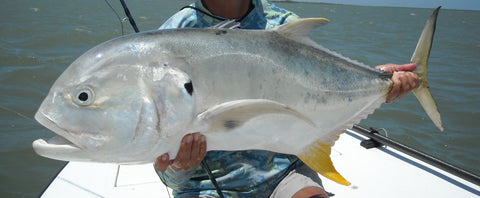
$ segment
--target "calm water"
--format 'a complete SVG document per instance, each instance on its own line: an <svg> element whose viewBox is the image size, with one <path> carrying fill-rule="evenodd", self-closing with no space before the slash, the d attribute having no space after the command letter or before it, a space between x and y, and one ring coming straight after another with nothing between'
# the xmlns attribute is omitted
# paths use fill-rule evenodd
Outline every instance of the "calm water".
<svg viewBox="0 0 480 198"><path fill-rule="evenodd" d="M93 0L76 1L72 0L21 0L17 1L3 1L0 10L0 94L0 197L37 197L65 163L40 157L33 153L31 142L38 138L54 135L31 119L54 81L74 59L93 46L108 39L121 35L120 24L113 13L103 1ZM429 80L432 92L437 102L443 118L445 132L439 132L427 117L414 97L410 94L396 103L384 106L362 123L364 125L387 129L389 136L480 175L480 133L476 130L480 129L480 83L478 76L480 72L480 11L441 10L438 21L437 30L430 60ZM425 21L433 9L368 7L322 4L278 3L283 7L293 11L303 17L325 17L331 20L330 24L316 30L313 35L315 40L328 48L370 65L376 65L390 62L397 63L404 63L408 62ZM140 0L131 2L129 6L141 30L155 29L172 14L189 2L179 1ZM124 22L125 33L132 33L130 25ZM117 1L113 1L115 7L121 11Z"/></svg>

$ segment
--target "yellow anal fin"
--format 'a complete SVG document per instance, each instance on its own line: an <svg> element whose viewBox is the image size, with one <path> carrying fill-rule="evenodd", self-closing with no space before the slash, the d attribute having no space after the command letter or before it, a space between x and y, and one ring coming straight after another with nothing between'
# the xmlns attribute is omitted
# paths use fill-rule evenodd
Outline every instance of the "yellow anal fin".
<svg viewBox="0 0 480 198"><path fill-rule="evenodd" d="M340 184L346 185L348 186L352 184L346 180L343 176L338 173L334 167L330 157L331 150L331 146L325 144L321 142L317 141L308 147L304 153L297 155L302 161L315 171L328 178Z"/></svg>

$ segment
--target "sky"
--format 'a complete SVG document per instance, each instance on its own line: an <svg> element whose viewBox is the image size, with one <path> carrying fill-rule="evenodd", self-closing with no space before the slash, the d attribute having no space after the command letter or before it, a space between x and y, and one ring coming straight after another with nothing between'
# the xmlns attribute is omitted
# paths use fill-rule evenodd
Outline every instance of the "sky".
<svg viewBox="0 0 480 198"><path fill-rule="evenodd" d="M356 5L382 6L403 7L409 7L430 8L435 8L441 5L443 9L447 9L470 10L480 10L480 0L292 0L295 1L320 2L329 3L343 4Z"/></svg>

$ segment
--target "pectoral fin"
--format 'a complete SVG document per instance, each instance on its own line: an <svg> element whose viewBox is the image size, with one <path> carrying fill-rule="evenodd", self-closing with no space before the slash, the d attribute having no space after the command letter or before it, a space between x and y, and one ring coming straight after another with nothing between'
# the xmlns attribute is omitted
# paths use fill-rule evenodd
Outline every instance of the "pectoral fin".
<svg viewBox="0 0 480 198"><path fill-rule="evenodd" d="M331 146L318 141L311 145L306 149L304 153L297 155L303 162L315 171L328 178L340 184L347 185L352 184L346 180L343 176L338 173L334 167L330 157L331 150Z"/></svg>
<svg viewBox="0 0 480 198"><path fill-rule="evenodd" d="M241 126L246 122L255 117L266 114L283 114L290 115L304 121L310 125L315 126L315 124L307 117L295 110L283 104L274 101L262 99L250 99L246 100L237 100L224 103L213 107L198 115L196 121L195 126L200 130L205 132L226 131L234 129Z"/></svg>

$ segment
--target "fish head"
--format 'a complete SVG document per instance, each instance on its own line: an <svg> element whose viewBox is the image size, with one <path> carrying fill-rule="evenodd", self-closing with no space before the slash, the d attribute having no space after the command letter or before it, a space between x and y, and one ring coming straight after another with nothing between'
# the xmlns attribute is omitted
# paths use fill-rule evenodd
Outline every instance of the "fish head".
<svg viewBox="0 0 480 198"><path fill-rule="evenodd" d="M138 163L148 161L154 156L168 151L172 143L167 140L172 137L183 137L182 132L186 133L188 127L192 120L194 108L193 85L188 75L181 70L163 63L159 60L154 61L126 52L119 53L115 52L108 53L108 50L97 49L86 53L73 62L56 81L35 115L35 120L58 135L46 141L42 139L34 141L33 148L39 155L54 159L69 161L87 161L125 163Z"/></svg>

